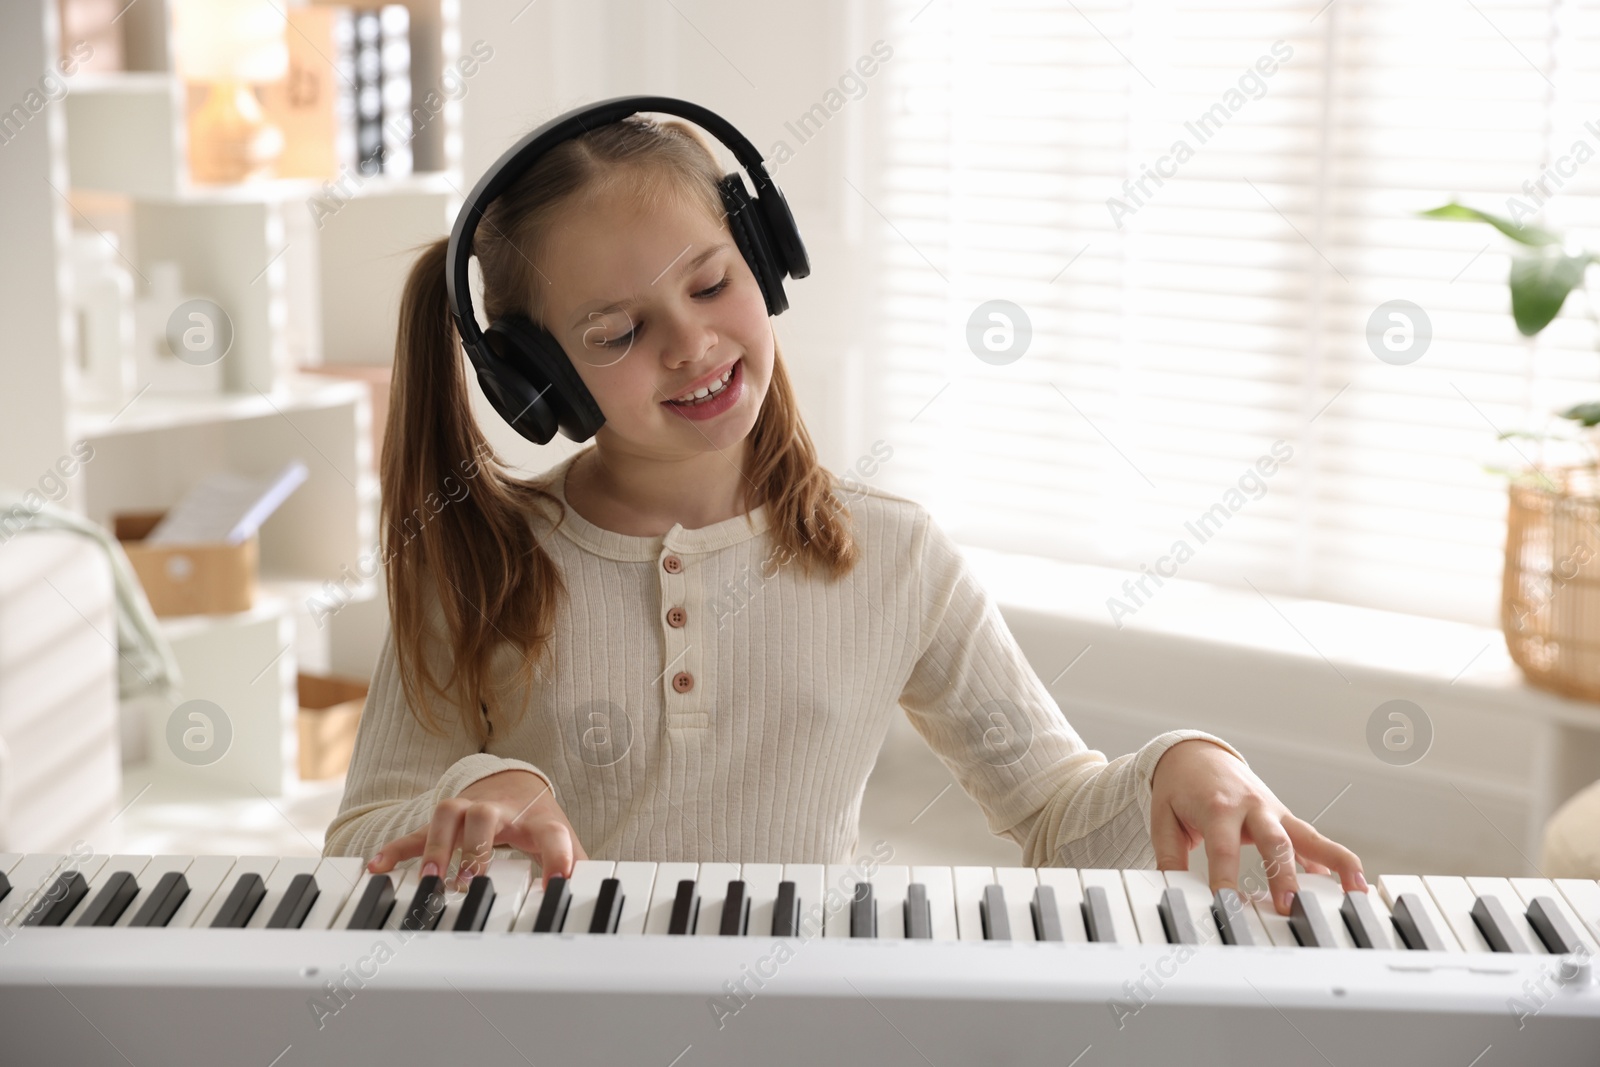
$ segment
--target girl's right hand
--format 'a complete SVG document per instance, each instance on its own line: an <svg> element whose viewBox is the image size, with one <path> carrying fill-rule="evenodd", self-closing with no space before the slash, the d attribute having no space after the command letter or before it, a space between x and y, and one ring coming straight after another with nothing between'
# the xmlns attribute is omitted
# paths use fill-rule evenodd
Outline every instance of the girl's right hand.
<svg viewBox="0 0 1600 1067"><path fill-rule="evenodd" d="M454 889L466 889L472 877L485 871L495 845L506 844L527 853L540 863L544 887L555 874L570 878L575 861L588 858L546 781L534 773L514 768L488 776L469 785L456 796L440 801L429 824L385 843L368 864L368 871L381 874L418 855L422 856L421 875L444 874L458 846L463 854Z"/></svg>

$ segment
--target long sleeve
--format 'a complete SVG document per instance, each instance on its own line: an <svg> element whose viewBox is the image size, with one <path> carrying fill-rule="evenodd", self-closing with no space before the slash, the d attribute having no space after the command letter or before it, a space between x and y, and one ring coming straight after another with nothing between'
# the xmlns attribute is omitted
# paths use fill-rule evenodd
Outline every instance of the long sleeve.
<svg viewBox="0 0 1600 1067"><path fill-rule="evenodd" d="M926 512L914 555L921 578L922 648L899 700L913 725L984 813L990 831L1020 845L1027 866L1148 867L1155 863L1150 838L1151 782L1157 761L1174 743L1195 737L1213 742L1239 757L1231 745L1202 731L1178 730L1160 734L1137 751L1111 760L1082 742L1024 656L994 602L969 569L957 546Z"/></svg>
<svg viewBox="0 0 1600 1067"><path fill-rule="evenodd" d="M451 797L479 779L510 769L529 770L550 782L548 776L533 764L483 752L453 703L442 702L430 691L427 698L436 701L436 716L447 731L444 736L424 730L405 700L392 633L387 634L376 665L360 724L340 809L327 831L323 854L371 857L385 842L426 824L439 801ZM439 640L426 643L434 679L449 677Z"/></svg>

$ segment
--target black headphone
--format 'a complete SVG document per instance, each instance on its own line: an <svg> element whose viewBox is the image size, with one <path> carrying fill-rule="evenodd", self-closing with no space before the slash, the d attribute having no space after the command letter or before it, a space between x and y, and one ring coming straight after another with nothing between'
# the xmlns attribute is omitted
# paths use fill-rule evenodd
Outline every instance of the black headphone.
<svg viewBox="0 0 1600 1067"><path fill-rule="evenodd" d="M567 112L537 128L504 153L476 184L454 222L447 249L446 280L450 310L483 392L497 412L522 436L541 445L550 442L557 429L573 441L586 442L606 420L558 341L524 314L512 314L495 320L485 333L479 329L471 302L468 267L475 233L486 207L553 145L639 112L659 112L687 119L716 136L730 150L754 182L757 196L751 197L738 170L721 178L719 188L734 240L760 287L769 315L779 315L789 306L781 280L809 276L809 261L791 211L754 146L727 121L704 107L680 99L656 96L622 96Z"/></svg>

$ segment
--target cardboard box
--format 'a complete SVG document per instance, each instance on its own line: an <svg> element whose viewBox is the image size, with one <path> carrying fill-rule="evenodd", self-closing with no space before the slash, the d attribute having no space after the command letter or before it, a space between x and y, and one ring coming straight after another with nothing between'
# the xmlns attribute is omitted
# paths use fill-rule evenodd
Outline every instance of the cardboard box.
<svg viewBox="0 0 1600 1067"><path fill-rule="evenodd" d="M113 516L114 531L145 591L156 616L233 613L250 610L255 600L259 548L256 536L238 544L174 544L148 545L141 543L166 512L121 513Z"/></svg>
<svg viewBox="0 0 1600 1067"><path fill-rule="evenodd" d="M297 678L299 698L298 728L299 744L299 777L304 780L316 780L336 777L345 773L351 757L368 688L367 683L349 679L300 673Z"/></svg>

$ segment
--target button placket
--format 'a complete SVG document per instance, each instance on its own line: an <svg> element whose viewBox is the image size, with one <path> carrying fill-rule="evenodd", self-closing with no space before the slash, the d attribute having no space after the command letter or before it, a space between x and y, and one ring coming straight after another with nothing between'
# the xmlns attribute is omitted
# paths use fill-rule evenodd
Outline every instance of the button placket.
<svg viewBox="0 0 1600 1067"><path fill-rule="evenodd" d="M688 566L683 558L664 544L659 561L661 602L665 607L661 616L665 665L662 679L668 725L701 725L700 702L696 674L698 666L694 640L688 623L690 616Z"/></svg>

